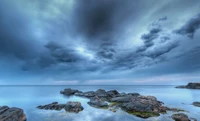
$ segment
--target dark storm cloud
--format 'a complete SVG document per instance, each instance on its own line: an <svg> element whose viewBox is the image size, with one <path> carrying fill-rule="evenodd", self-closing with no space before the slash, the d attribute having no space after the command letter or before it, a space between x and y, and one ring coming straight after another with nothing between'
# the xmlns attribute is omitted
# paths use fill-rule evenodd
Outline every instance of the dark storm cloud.
<svg viewBox="0 0 200 121"><path fill-rule="evenodd" d="M195 33L200 27L200 12L199 14L195 16L186 22L186 24L184 25L179 29L175 31L175 32L179 34L189 36L187 37L193 38L193 37Z"/></svg>
<svg viewBox="0 0 200 121"><path fill-rule="evenodd" d="M118 34L122 35L123 32L129 24L131 20L133 21L135 17L137 17L139 13L137 12L142 11L137 7L141 6L142 3L138 1L127 0L122 2L121 0L108 0L110 1L104 0L99 1L91 0L89 1L76 1L75 9L74 10L73 17L74 23L76 23L75 27L76 31L86 37L90 43L94 43L92 42L98 40L102 42L113 41L118 35Z"/></svg>

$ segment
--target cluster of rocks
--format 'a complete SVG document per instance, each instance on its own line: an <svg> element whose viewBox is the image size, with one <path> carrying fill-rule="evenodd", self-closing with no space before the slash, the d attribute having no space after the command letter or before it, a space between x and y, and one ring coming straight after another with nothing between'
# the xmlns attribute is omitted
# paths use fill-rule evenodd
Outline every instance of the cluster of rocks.
<svg viewBox="0 0 200 121"><path fill-rule="evenodd" d="M13 107L11 108L7 106L0 106L0 121L26 121L26 115L25 115L23 110L19 108Z"/></svg>
<svg viewBox="0 0 200 121"><path fill-rule="evenodd" d="M66 112L73 112L77 113L83 110L84 109L81 104L80 102L74 102L70 101L65 104L58 104L58 102L54 102L50 104L37 106L37 108L41 109L50 110L56 110L61 111L59 110L65 109Z"/></svg>
<svg viewBox="0 0 200 121"><path fill-rule="evenodd" d="M186 85L176 86L176 88L181 88L194 89L200 89L200 83L189 83Z"/></svg>
<svg viewBox="0 0 200 121"><path fill-rule="evenodd" d="M106 108L111 109L117 111L114 109L121 109L131 114L135 115L139 117L146 118L154 116L159 116L161 112L162 113L166 113L167 107L163 106L163 103L157 100L156 97L152 96L141 96L140 94L136 93L120 93L116 90L114 90L106 91L102 89L98 89L97 91L91 91L83 92L78 90L74 90L69 88L62 91L60 93L65 95L67 96L74 95L88 98L91 100L87 103L91 106L97 108Z"/></svg>

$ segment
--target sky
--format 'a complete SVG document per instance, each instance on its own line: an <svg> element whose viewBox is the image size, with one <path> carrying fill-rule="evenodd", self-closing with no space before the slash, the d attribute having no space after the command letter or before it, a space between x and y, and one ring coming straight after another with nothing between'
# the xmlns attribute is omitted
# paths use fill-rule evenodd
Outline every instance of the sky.
<svg viewBox="0 0 200 121"><path fill-rule="evenodd" d="M184 84L190 82L200 81L200 0L132 0L14 0L0 0L0 85L142 85L146 84L155 85L165 85Z"/></svg>

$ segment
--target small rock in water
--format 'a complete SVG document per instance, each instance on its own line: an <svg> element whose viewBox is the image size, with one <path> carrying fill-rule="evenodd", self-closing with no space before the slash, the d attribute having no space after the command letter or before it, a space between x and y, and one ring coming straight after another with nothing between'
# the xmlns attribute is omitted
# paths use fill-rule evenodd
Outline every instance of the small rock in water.
<svg viewBox="0 0 200 121"><path fill-rule="evenodd" d="M200 102L193 102L193 105L197 107L200 107Z"/></svg>
<svg viewBox="0 0 200 121"><path fill-rule="evenodd" d="M0 121L26 121L26 115L25 115L23 110L19 108L14 107L10 108L7 106L3 106L1 107L0 108Z"/></svg>
<svg viewBox="0 0 200 121"><path fill-rule="evenodd" d="M182 113L177 113L179 114L174 114L171 116L173 120L174 119L176 121L190 121L190 120L186 114Z"/></svg>

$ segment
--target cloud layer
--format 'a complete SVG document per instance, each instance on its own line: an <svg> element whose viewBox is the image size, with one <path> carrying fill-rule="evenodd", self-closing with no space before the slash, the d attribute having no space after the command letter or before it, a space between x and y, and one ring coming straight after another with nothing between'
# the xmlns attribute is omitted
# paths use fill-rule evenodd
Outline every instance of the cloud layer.
<svg viewBox="0 0 200 121"><path fill-rule="evenodd" d="M108 0L96 1L92 0L84 1L79 0L59 1L55 0L49 1L37 1L27 2L26 0L10 1L2 0L0 3L0 34L0 66L2 66L0 78L13 84L13 78L17 78L21 79L21 83L25 83L26 78L36 77L35 82L30 81L30 83L38 83L38 80L78 80L78 83L82 83L86 80L96 79L100 79L104 80L108 79L135 79L141 77L149 77L159 75L190 73L199 73L200 60L199 53L200 44L199 40L200 36L200 24L199 1L190 1L186 0L182 1L172 1L162 2L154 0L146 1L140 0L136 1L128 0L122 2L121 0ZM194 6L191 8L187 5L189 4ZM155 1L157 4L150 4ZM22 77L16 75L26 75ZM184 10L188 11L179 13Z"/></svg>

